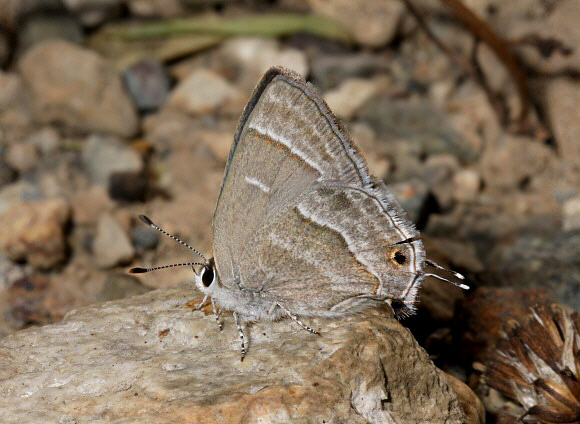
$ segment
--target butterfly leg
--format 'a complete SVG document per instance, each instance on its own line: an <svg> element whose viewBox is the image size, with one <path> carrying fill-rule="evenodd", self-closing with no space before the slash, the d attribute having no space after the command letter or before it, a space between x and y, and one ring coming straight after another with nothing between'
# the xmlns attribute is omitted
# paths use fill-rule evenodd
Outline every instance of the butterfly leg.
<svg viewBox="0 0 580 424"><path fill-rule="evenodd" d="M245 356L246 356L245 339L243 329L241 324L239 320L238 314L234 311L233 315L239 334L239 336L241 340L241 360L242 362Z"/></svg>
<svg viewBox="0 0 580 424"><path fill-rule="evenodd" d="M221 332L223 329L223 324L220 317L221 313L222 310L217 311L217 309L214 301L213 298L210 298L211 303L213 312L216 320L216 322Z"/></svg>
<svg viewBox="0 0 580 424"><path fill-rule="evenodd" d="M193 308L194 311L200 310L206 306L207 306L208 303L207 302L209 296L210 295L206 294L203 299L198 305Z"/></svg>
<svg viewBox="0 0 580 424"><path fill-rule="evenodd" d="M278 302L276 302L274 306L274 307L278 307L282 309L287 315L304 329L314 334L319 335L321 334L316 330L306 325L300 321L297 317L284 307Z"/></svg>
<svg viewBox="0 0 580 424"><path fill-rule="evenodd" d="M206 306L208 305L208 298L209 298L212 308L212 310L215 316L216 322L221 332L222 329L223 331L223 325L220 317L221 313L221 308L218 312L214 301L210 296L206 294L203 299L198 305L193 308L194 311L200 310Z"/></svg>

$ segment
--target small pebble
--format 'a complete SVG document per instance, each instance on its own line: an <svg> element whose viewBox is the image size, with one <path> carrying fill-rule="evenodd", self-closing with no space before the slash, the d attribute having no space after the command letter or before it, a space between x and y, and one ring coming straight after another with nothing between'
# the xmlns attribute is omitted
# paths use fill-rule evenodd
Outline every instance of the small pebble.
<svg viewBox="0 0 580 424"><path fill-rule="evenodd" d="M568 231L578 229L580 229L580 197L576 197L566 201L563 206L563 230Z"/></svg>
<svg viewBox="0 0 580 424"><path fill-rule="evenodd" d="M475 199L479 192L481 185L481 179L479 175L476 171L468 169L464 169L455 173L453 177L453 185L454 187L453 194L456 200L463 201L471 201Z"/></svg>
<svg viewBox="0 0 580 424"><path fill-rule="evenodd" d="M26 261L33 267L46 269L56 265L66 257L66 247L65 228L70 215L70 206L63 198L53 198L33 201L13 203L10 208L0 215L0 252L15 261Z"/></svg>
<svg viewBox="0 0 580 424"><path fill-rule="evenodd" d="M59 146L60 138L58 132L55 128L47 126L33 133L28 137L27 141L35 146L42 155L46 155L56 153Z"/></svg>
<svg viewBox="0 0 580 424"><path fill-rule="evenodd" d="M129 172L138 173L142 171L144 166L142 158L140 154L118 138L113 136L106 136L94 134L90 136L85 140L82 153L82 157L87 169L90 178L93 183L98 184L108 185L110 181L111 175L117 172Z"/></svg>
<svg viewBox="0 0 580 424"><path fill-rule="evenodd" d="M84 37L82 28L77 19L72 16L67 14L45 13L31 14L23 19L18 28L18 47L20 51L24 51L34 45L43 41L51 39L56 39L67 40L73 43L78 44L82 43Z"/></svg>
<svg viewBox="0 0 580 424"><path fill-rule="evenodd" d="M105 187L101 185L94 185L85 190L79 191L75 193L72 200L73 220L76 225L94 225L103 212L111 211L115 204L109 196Z"/></svg>
<svg viewBox="0 0 580 424"><path fill-rule="evenodd" d="M139 128L138 117L131 100L122 86L121 78L111 64L94 51L69 42L54 39L35 44L24 52L18 63L19 72L36 121L48 124L56 122L68 129L87 132L92 131L110 133L125 137L133 136Z"/></svg>
<svg viewBox="0 0 580 424"><path fill-rule="evenodd" d="M32 168L38 163L39 155L37 150L34 144L24 141L22 141L8 146L6 153L6 162L10 167L18 172L24 172Z"/></svg>
<svg viewBox="0 0 580 424"><path fill-rule="evenodd" d="M353 117L360 107L364 104L380 90L381 82L377 80L369 79L353 78L345 81L337 88L326 93L324 97L330 108L336 116L342 119L349 120Z"/></svg>
<svg viewBox="0 0 580 424"><path fill-rule="evenodd" d="M159 242L160 237L158 233L151 230L140 225L131 232L131 240L134 247L139 250L151 250L156 248Z"/></svg>
<svg viewBox="0 0 580 424"><path fill-rule="evenodd" d="M169 93L170 83L169 75L161 62L153 59L142 59L128 67L123 73L123 80L138 110L144 112L155 110L161 106Z"/></svg>
<svg viewBox="0 0 580 424"><path fill-rule="evenodd" d="M147 192L147 179L142 173L126 172L115 172L110 175L108 192L110 197L115 200L119 200L132 202L145 200Z"/></svg>
<svg viewBox="0 0 580 424"><path fill-rule="evenodd" d="M195 115L207 114L219 111L227 110L233 106L241 105L242 99L246 97L234 86L222 77L210 71L203 69L196 69L176 86L170 94L167 101L168 106Z"/></svg>
<svg viewBox="0 0 580 424"><path fill-rule="evenodd" d="M128 237L121 226L117 222L114 218L107 214L103 214L100 218L97 225L97 231L93 243L93 251L95 256L95 260L98 266L105 268L111 267L123 263L129 262L134 257L134 250Z"/></svg>

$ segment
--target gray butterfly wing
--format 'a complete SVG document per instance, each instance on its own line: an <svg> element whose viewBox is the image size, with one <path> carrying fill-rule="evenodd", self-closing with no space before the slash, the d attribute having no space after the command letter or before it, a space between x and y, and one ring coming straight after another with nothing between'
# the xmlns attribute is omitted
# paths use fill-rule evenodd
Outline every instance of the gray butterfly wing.
<svg viewBox="0 0 580 424"><path fill-rule="evenodd" d="M228 160L214 216L214 257L221 284L230 285L234 278L233 265L237 263L251 236L268 221L295 203L296 199L315 181L334 180L362 187L371 183L365 162L350 142L347 135L313 87L291 71L273 67L266 73L254 92L242 115Z"/></svg>
<svg viewBox="0 0 580 424"><path fill-rule="evenodd" d="M261 290L264 286L284 299L292 299L298 290L311 289L310 297L324 293L324 285L334 287L341 282L336 299L348 292L400 298L414 292L419 284L410 283L418 274L412 272L394 283L386 283L393 280L386 255L387 245L416 237L418 233L404 217L404 213L382 184L374 185L364 161L315 89L290 71L274 68L267 72L253 94L241 118L230 153L214 217L214 258L221 285L236 291L239 286L252 290ZM319 196L313 217L328 223L337 210L323 206L326 198L319 193L320 187L330 187L356 197L355 188L364 200L380 206L381 213L374 225L362 206L349 203L338 229L330 232L322 225L306 224L310 218L297 225L303 215L295 213L299 204L306 211L309 203ZM418 240L402 247L412 247L416 270L422 267L424 253ZM351 244L345 239L349 226L367 224L366 228L352 235ZM286 250L270 244L278 234L290 245ZM341 262L344 255L354 257L352 268ZM300 262L296 260L296 254L311 254ZM345 278L346 268L354 275ZM333 299L328 305L341 303ZM332 241L324 237L339 237Z"/></svg>
<svg viewBox="0 0 580 424"><path fill-rule="evenodd" d="M312 185L300 198L298 202L256 233L241 257L239 273L243 286L259 292L264 300L280 303L298 315L330 315L361 306L360 300L371 298L377 300L398 300L409 310L413 309L416 292L421 282L425 256L423 247L416 230L393 209L393 200L383 183L379 183L374 187L343 186L341 182L329 182ZM253 263L250 268L245 263Z"/></svg>

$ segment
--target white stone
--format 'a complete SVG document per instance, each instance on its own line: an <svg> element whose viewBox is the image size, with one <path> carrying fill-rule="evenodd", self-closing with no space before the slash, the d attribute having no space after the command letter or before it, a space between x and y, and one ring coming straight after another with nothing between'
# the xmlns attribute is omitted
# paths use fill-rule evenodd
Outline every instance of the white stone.
<svg viewBox="0 0 580 424"><path fill-rule="evenodd" d="M128 262L134 255L134 249L127 235L124 230L115 219L108 214L104 213L100 218L97 225L97 230L93 244L93 251L95 256L95 260L98 266L103 267L109 267Z"/></svg>
<svg viewBox="0 0 580 424"><path fill-rule="evenodd" d="M357 78L353 78L342 82L337 88L326 93L324 97L330 108L337 117L346 120L350 120L359 109L362 106L370 99L378 93L381 85L379 81Z"/></svg>
<svg viewBox="0 0 580 424"><path fill-rule="evenodd" d="M144 165L141 155L117 137L94 134L88 137L84 142L82 157L90 177L93 182L98 184L107 185L112 174L116 172L130 172L137 173L142 171Z"/></svg>
<svg viewBox="0 0 580 424"><path fill-rule="evenodd" d="M244 97L239 90L222 77L214 73L204 69L196 69L176 86L170 94L167 101L167 105L173 108L180 109L188 113L195 115L213 113L232 104L238 105Z"/></svg>

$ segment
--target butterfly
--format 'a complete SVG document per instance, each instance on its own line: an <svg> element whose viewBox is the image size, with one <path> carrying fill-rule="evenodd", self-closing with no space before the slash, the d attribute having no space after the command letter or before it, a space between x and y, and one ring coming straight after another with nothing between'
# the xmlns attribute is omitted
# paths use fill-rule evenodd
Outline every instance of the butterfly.
<svg viewBox="0 0 580 424"><path fill-rule="evenodd" d="M201 266L194 277L195 285L205 296L200 308L210 301L214 310L231 310L240 335L242 360L246 354L244 324L261 320L273 321L288 317L313 334L319 332L300 321L306 317L341 318L380 303L389 303L400 317L413 313L418 289L426 275L440 276L424 272L426 265L442 268L427 260L418 230L407 218L402 208L383 182L371 176L365 161L345 130L314 87L291 70L275 67L267 71L257 86L242 114L228 159L213 219L213 257L207 260L201 253L179 240L203 258L204 262L188 264ZM148 218L141 216L146 224L168 235ZM134 274L164 267L131 269Z"/></svg>

